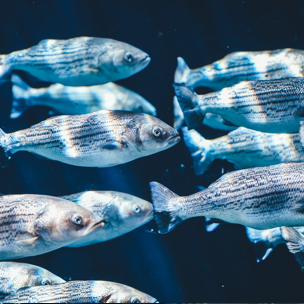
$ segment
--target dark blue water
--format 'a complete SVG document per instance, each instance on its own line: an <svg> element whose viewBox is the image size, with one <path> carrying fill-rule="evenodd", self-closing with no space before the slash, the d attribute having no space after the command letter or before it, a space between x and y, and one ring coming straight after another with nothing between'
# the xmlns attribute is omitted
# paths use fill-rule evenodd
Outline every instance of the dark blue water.
<svg viewBox="0 0 304 304"><path fill-rule="evenodd" d="M46 38L65 39L81 36L106 37L126 42L140 48L149 54L152 60L149 66L140 73L117 83L137 92L156 106L159 118L172 125L173 121L172 99L174 94L172 86L177 57L182 56L191 68L199 67L219 59L233 51L249 51L275 49L290 47L304 49L304 1L229 1L225 0L195 1L154 1L48 0L9 0L1 3L0 34L0 55L32 46ZM156 229L156 224L152 222L126 235L111 241L82 248L65 248L40 256L18 260L41 266L66 279L81 280L98 279L119 282L134 287L155 297L161 302L302 302L304 295L304 276L294 258L284 245L280 245L264 262L256 264L253 246L246 237L244 226L223 224L213 233L205 233L204 218L196 218L185 222L167 235L148 234L146 230ZM75 167L50 160L38 158L30 153L22 152L15 154L8 168L0 169L0 193L5 194L20 194L29 193L53 195L65 195L88 190L112 190L126 192L150 201L149 181L159 181L181 196L196 192L195 185L207 186L221 176L223 167L225 173L233 169L232 165L224 161L216 161L203 177L195 177L190 156L182 141L171 149L127 164L105 169ZM10 120L11 98L11 83L0 86L0 126L6 133L25 128L49 117L50 108L42 107L31 108L18 120ZM204 127L201 131L206 138L213 138L223 134ZM207 93L207 89L199 89L199 93Z"/></svg>

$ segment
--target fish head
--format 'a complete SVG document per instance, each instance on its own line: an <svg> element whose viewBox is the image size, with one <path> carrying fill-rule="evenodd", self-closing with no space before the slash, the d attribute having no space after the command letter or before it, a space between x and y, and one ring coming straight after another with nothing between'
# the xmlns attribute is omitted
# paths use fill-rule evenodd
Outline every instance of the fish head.
<svg viewBox="0 0 304 304"><path fill-rule="evenodd" d="M146 155L150 155L162 151L171 147L178 143L180 140L179 132L175 129L159 119L155 117L151 116L147 114L141 114L141 118L137 121L136 132L136 136L133 136L134 140L137 150L141 152L141 154Z"/></svg>
<svg viewBox="0 0 304 304"><path fill-rule="evenodd" d="M137 290L133 288L122 284L111 282L107 282L95 281L93 284L91 293L93 298L99 300L99 303L155 303L158 301L152 297L147 294ZM107 293L103 293L106 287Z"/></svg>

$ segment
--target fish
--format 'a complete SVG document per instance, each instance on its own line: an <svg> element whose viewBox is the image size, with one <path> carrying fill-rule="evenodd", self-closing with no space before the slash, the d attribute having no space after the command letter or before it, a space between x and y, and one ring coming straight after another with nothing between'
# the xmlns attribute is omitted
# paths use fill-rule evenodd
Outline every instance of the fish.
<svg viewBox="0 0 304 304"><path fill-rule="evenodd" d="M159 229L159 233L168 233L185 220L190 218L203 216L214 219L218 219L229 223L240 224L252 228L261 230L284 226L304 226L304 177L303 173L304 167L304 163L284 163L276 165L246 169L230 172L225 174L204 190L189 196L179 196L161 184L156 182L151 182L150 185L154 210L154 217Z"/></svg>
<svg viewBox="0 0 304 304"><path fill-rule="evenodd" d="M200 127L206 113L212 113L221 116L228 125L240 126L258 131L270 133L295 133L300 132L300 122L304 120L304 105L302 101L304 97L304 78L288 78L279 80L265 81L243 81L231 87L225 88L218 92L209 93L204 95L198 95L189 88L183 85L174 84L175 92L179 103L183 111L185 120L189 129L194 129Z"/></svg>
<svg viewBox="0 0 304 304"><path fill-rule="evenodd" d="M12 89L13 97L12 108L10 117L13 119L20 117L26 110L33 106L48 106L60 114L66 114L70 115L85 114L101 110L119 110L132 111L138 113L145 113L154 116L157 114L155 107L140 95L128 89L111 82L101 85L74 87L55 84L45 88L32 88L20 78L17 74L13 74L11 80L13 84Z"/></svg>
<svg viewBox="0 0 304 304"><path fill-rule="evenodd" d="M304 153L300 139L299 133L287 134L283 134L267 133L256 131L241 127L231 132L224 136L211 140L207 140L196 131L185 127L182 129L184 141L191 154L196 175L202 175L210 166L215 159L224 159L234 164L234 168L238 170L242 169L272 165L287 162L304 162Z"/></svg>
<svg viewBox="0 0 304 304"><path fill-rule="evenodd" d="M292 227L281 227L281 229L282 235L285 241L289 251L293 254L294 254L297 261L301 267L301 270L304 271L304 235L297 230Z"/></svg>
<svg viewBox="0 0 304 304"><path fill-rule="evenodd" d="M294 77L303 77L304 67L304 51L296 49L287 48L278 50L264 51L250 51L234 52L227 55L223 58L211 64L195 69L190 69L183 58L177 57L177 67L174 79L176 83L183 83L192 89L199 87L207 87L215 91L221 90L225 87L229 87L245 80L267 80L280 79Z"/></svg>
<svg viewBox="0 0 304 304"><path fill-rule="evenodd" d="M57 285L39 286L23 288L13 295L7 297L1 302L6 303L158 303L156 299L144 293L126 285L112 282L102 281L71 281Z"/></svg>
<svg viewBox="0 0 304 304"><path fill-rule="evenodd" d="M219 116L211 113L206 113L203 123L203 125L205 125L213 129L227 131L235 130L238 127L234 126L231 126L227 125L223 119ZM181 128L184 122L184 115L176 97L175 95L173 100L174 116L174 128L178 130Z"/></svg>
<svg viewBox="0 0 304 304"><path fill-rule="evenodd" d="M100 110L102 111L79 115L66 115L53 117L39 123L27 129L22 130L7 134L0 129L0 164L3 168L8 165L12 155L19 151L27 151L44 157L53 160L76 166L89 167L109 167L129 162L135 159L153 154L169 148L178 143L180 139L179 134L176 130L157 118L147 114L124 111L120 111Z"/></svg>
<svg viewBox="0 0 304 304"><path fill-rule="evenodd" d="M153 219L153 205L149 202L132 195L114 191L87 191L79 193L60 197L63 199L71 201L90 211L102 219L103 226L83 238L78 240L74 243L67 246L69 247L80 247L106 241L118 237L131 231L147 223Z"/></svg>
<svg viewBox="0 0 304 304"><path fill-rule="evenodd" d="M286 240L283 237L281 227L263 230L259 230L247 227L246 228L246 233L248 238L255 246L255 250L257 261L258 262L265 260L273 250L276 247L281 244L285 244ZM304 234L304 229L303 225L298 227L292 227L297 231L302 234Z"/></svg>
<svg viewBox="0 0 304 304"><path fill-rule="evenodd" d="M20 288L33 286L61 284L67 282L43 268L33 265L24 263L10 262L0 262L0 298L13 294L19 290Z"/></svg>
<svg viewBox="0 0 304 304"><path fill-rule="evenodd" d="M21 258L40 255L68 245L87 235L102 226L102 221L100 218L84 208L72 202L63 199L44 195L25 194L21 195L6 195L0 196L0 260L16 259Z"/></svg>
<svg viewBox="0 0 304 304"><path fill-rule="evenodd" d="M115 81L128 77L144 69L149 63L151 59L148 54L137 48L129 44L115 40L106 38L84 37L78 37L65 40L61 39L46 39L41 41L36 45L27 49L16 51L6 55L0 55L0 78L6 78L13 71L20 70L41 81L63 84L69 86L86 86L97 85Z"/></svg>

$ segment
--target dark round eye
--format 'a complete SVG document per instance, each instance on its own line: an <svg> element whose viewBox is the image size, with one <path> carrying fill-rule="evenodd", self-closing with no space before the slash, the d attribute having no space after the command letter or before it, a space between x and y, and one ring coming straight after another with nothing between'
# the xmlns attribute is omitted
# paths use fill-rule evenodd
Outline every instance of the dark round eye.
<svg viewBox="0 0 304 304"><path fill-rule="evenodd" d="M155 137L159 137L161 134L161 129L157 128L156 127L153 131L153 133Z"/></svg>
<svg viewBox="0 0 304 304"><path fill-rule="evenodd" d="M131 303L141 303L139 299L136 298L132 300Z"/></svg>
<svg viewBox="0 0 304 304"><path fill-rule="evenodd" d="M83 221L81 216L76 216L74 219L74 223L78 225L81 225Z"/></svg>
<svg viewBox="0 0 304 304"><path fill-rule="evenodd" d="M50 285L50 282L48 280L44 280L42 283L42 285Z"/></svg>
<svg viewBox="0 0 304 304"><path fill-rule="evenodd" d="M133 61L133 57L132 54L128 53L127 53L125 57L127 58L125 59L129 62L132 62Z"/></svg>
<svg viewBox="0 0 304 304"><path fill-rule="evenodd" d="M138 213L142 210L141 209L140 207L136 205L136 206L133 207L134 212Z"/></svg>

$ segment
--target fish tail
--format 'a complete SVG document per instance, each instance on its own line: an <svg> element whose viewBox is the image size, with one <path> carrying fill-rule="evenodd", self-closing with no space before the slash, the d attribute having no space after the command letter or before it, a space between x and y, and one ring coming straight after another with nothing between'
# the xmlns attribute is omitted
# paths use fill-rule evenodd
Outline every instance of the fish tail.
<svg viewBox="0 0 304 304"><path fill-rule="evenodd" d="M200 112L198 108L198 103L197 101L198 95L193 91L189 88L184 85L175 83L174 86L173 84L175 90L175 94L181 107L184 114L184 117L189 129L194 129L199 127L202 123L205 115Z"/></svg>
<svg viewBox="0 0 304 304"><path fill-rule="evenodd" d="M185 143L191 154L192 159L196 175L201 175L208 170L214 159L214 158L210 152L210 150L212 143L208 140L201 136L198 132L194 130L190 130L189 131L187 127L183 127L182 130Z"/></svg>
<svg viewBox="0 0 304 304"><path fill-rule="evenodd" d="M173 125L175 129L179 130L183 124L184 120L184 116L181 108L177 100L176 96L175 95L173 100L174 116L174 123Z"/></svg>
<svg viewBox="0 0 304 304"><path fill-rule="evenodd" d="M206 217L205 220L205 227L207 232L212 232L217 228L219 227L220 223L214 223L211 218Z"/></svg>
<svg viewBox="0 0 304 304"><path fill-rule="evenodd" d="M0 85L10 80L6 77L7 72L5 68L4 60L6 56L7 55L0 55Z"/></svg>
<svg viewBox="0 0 304 304"><path fill-rule="evenodd" d="M8 150L7 152L7 145L4 140L7 135L1 128L0 131L0 166L3 168L7 167L9 164L11 158L11 154Z"/></svg>
<svg viewBox="0 0 304 304"><path fill-rule="evenodd" d="M188 79L188 76L191 70L190 69L183 58L182 57L178 57L177 60L177 68L175 72L174 78L174 82L177 83L187 83Z"/></svg>
<svg viewBox="0 0 304 304"><path fill-rule="evenodd" d="M28 102L27 101L29 97L30 86L23 81L18 75L14 74L13 74L11 78L11 81L13 85L12 88L13 100L12 104L12 108L10 116L10 118L14 119L17 118L23 114L30 106Z"/></svg>
<svg viewBox="0 0 304 304"><path fill-rule="evenodd" d="M155 182L151 182L150 185L152 195L152 199L154 208L154 217L159 229L158 232L164 234L169 232L172 230L183 221L178 214L181 207L179 200L179 196L178 196L167 188L159 183Z"/></svg>
<svg viewBox="0 0 304 304"><path fill-rule="evenodd" d="M273 250L272 246L267 239L266 234L265 236L264 230L259 230L248 227L246 227L246 230L247 236L252 243L254 244L254 248L257 262L259 262L265 260Z"/></svg>

